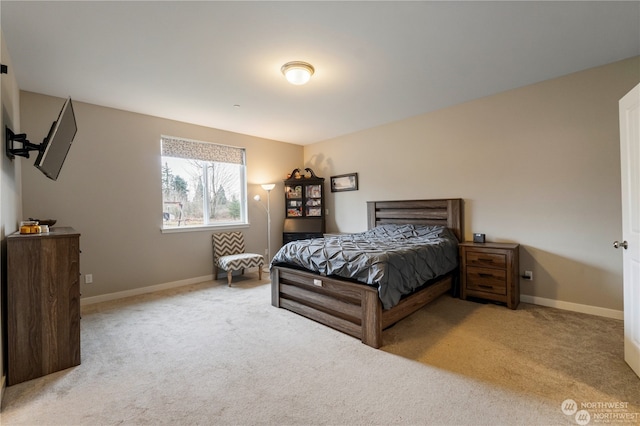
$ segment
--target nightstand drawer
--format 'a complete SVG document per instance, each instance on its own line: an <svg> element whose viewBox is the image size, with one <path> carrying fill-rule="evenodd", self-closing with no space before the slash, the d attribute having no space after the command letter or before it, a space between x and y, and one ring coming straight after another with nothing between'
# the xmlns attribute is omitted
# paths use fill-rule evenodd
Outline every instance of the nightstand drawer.
<svg viewBox="0 0 640 426"><path fill-rule="evenodd" d="M502 295L506 295L507 291L507 281L506 270L477 267L469 266L466 271L466 289L475 291L479 291Z"/></svg>
<svg viewBox="0 0 640 426"><path fill-rule="evenodd" d="M466 262L467 266L489 267L500 268L505 268L507 260L506 259L506 255L501 253L493 253L477 251L466 251Z"/></svg>

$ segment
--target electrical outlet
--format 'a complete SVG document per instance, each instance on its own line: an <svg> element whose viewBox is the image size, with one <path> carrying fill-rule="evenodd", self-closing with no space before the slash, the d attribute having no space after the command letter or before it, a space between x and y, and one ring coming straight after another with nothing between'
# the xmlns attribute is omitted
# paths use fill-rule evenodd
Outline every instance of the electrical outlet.
<svg viewBox="0 0 640 426"><path fill-rule="evenodd" d="M528 280L533 280L533 272L531 271L525 271L523 277L524 278Z"/></svg>
<svg viewBox="0 0 640 426"><path fill-rule="evenodd" d="M268 255L268 248L266 248L264 254L267 255Z"/></svg>
<svg viewBox="0 0 640 426"><path fill-rule="evenodd" d="M92 274L85 274L85 284L89 284L93 282L93 278Z"/></svg>

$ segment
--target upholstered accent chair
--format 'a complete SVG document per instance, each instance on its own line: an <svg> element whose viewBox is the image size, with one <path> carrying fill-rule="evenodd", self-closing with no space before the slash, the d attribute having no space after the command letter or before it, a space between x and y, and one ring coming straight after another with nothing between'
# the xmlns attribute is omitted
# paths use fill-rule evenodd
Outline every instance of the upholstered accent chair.
<svg viewBox="0 0 640 426"><path fill-rule="evenodd" d="M215 233L212 235L214 272L214 279L217 279L219 270L220 269L227 271L227 277L228 285L231 286L232 280L232 272L240 270L243 275L245 268L258 267L259 280L262 280L262 270L264 263L264 258L261 254L245 253L245 244L242 232Z"/></svg>

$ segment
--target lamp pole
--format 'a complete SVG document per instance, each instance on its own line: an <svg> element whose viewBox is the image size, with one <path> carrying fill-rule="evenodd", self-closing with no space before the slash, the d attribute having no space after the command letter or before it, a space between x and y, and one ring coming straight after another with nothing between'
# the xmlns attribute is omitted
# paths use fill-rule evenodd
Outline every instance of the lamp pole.
<svg viewBox="0 0 640 426"><path fill-rule="evenodd" d="M274 188L276 184L261 184L262 188L267 191L267 235L267 241L268 245L267 250L267 264L270 264L271 258L271 226L270 203L270 193Z"/></svg>
<svg viewBox="0 0 640 426"><path fill-rule="evenodd" d="M268 195L267 198L267 229L268 253L267 264L269 264L271 260L271 226L270 205L270 194L271 190L270 189L266 191Z"/></svg>

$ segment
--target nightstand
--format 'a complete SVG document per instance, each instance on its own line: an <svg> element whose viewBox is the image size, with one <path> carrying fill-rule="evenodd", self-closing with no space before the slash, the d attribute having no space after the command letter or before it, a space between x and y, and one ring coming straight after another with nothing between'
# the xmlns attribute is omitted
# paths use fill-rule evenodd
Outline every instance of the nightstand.
<svg viewBox="0 0 640 426"><path fill-rule="evenodd" d="M474 297L506 303L509 308L516 309L519 303L520 296L519 283L519 244L503 243L482 243L464 242L459 244L460 256L461 290L460 298Z"/></svg>

